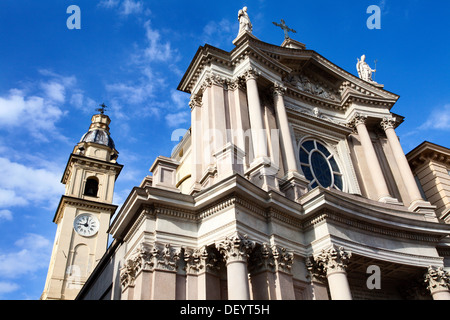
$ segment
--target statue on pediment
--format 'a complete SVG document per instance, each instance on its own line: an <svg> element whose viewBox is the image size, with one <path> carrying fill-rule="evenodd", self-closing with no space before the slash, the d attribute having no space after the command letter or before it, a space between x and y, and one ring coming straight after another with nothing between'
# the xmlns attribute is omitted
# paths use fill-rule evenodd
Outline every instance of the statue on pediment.
<svg viewBox="0 0 450 320"><path fill-rule="evenodd" d="M240 34L246 32L252 33L252 25L249 17L247 13L247 7L245 6L244 5L243 9L239 10L238 15L239 26L239 30L238 34Z"/></svg>
<svg viewBox="0 0 450 320"><path fill-rule="evenodd" d="M371 68L365 61L366 56L365 55L361 55L361 60L358 58L357 66L356 67L358 72L359 78L365 81L371 82L375 82L372 78L372 74L377 71L376 70Z"/></svg>

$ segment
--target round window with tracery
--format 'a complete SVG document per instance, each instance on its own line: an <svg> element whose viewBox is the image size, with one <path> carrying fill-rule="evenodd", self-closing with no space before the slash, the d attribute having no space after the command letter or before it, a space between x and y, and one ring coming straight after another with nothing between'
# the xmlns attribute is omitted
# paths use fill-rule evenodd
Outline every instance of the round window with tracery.
<svg viewBox="0 0 450 320"><path fill-rule="evenodd" d="M331 187L343 191L343 182L342 175L333 154L321 143L315 140L307 140L301 144L299 153L301 168L305 176L310 182L309 187L312 189L318 186L325 188Z"/></svg>

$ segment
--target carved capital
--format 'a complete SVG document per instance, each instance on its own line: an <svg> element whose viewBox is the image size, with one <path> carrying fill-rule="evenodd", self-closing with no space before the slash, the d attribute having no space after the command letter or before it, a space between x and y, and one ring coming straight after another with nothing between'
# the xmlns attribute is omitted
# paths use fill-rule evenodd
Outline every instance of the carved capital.
<svg viewBox="0 0 450 320"><path fill-rule="evenodd" d="M340 272L345 271L349 260L351 257L351 252L345 251L343 247L337 247L333 246L328 249L323 249L321 253L314 258L319 265L322 270L328 275L334 272Z"/></svg>
<svg viewBox="0 0 450 320"><path fill-rule="evenodd" d="M272 88L271 88L273 96L284 96L286 92L286 87L281 84L277 82L275 82Z"/></svg>
<svg viewBox="0 0 450 320"><path fill-rule="evenodd" d="M427 271L424 276L424 281L427 285L427 289L431 292L431 294L441 291L448 291L450 288L450 277L449 273L445 271L442 267L437 267L429 266Z"/></svg>
<svg viewBox="0 0 450 320"><path fill-rule="evenodd" d="M383 129L385 130L390 129L394 129L395 127L396 122L396 118L392 118L384 117L380 124Z"/></svg>
<svg viewBox="0 0 450 320"><path fill-rule="evenodd" d="M139 272L143 271L152 271L156 270L175 271L178 267L178 262L181 258L182 250L181 248L173 248L170 244L166 244L159 249L153 244L147 244L141 243L139 247L135 251L131 258L129 258L120 270L120 275L121 283L123 287L129 286L134 284L134 281Z"/></svg>
<svg viewBox="0 0 450 320"><path fill-rule="evenodd" d="M191 110L195 108L196 107L201 107L202 105L202 95L194 95L196 96L191 96L191 98L189 102L189 107L190 105Z"/></svg>
<svg viewBox="0 0 450 320"><path fill-rule="evenodd" d="M249 270L252 274L260 271L280 271L290 273L293 262L294 255L285 248L274 245L270 246L266 243L264 243L256 249L252 254L250 258Z"/></svg>
<svg viewBox="0 0 450 320"><path fill-rule="evenodd" d="M274 258L276 271L281 271L290 273L294 259L294 254L291 252L287 251L287 249L283 247L272 246L272 253Z"/></svg>
<svg viewBox="0 0 450 320"><path fill-rule="evenodd" d="M216 247L223 256L227 264L233 262L239 261L243 262L247 262L249 255L255 246L255 242L248 239L248 235L241 236L237 234L230 237L227 237L223 240L217 243L216 242Z"/></svg>
<svg viewBox="0 0 450 320"><path fill-rule="evenodd" d="M356 113L352 119L348 122L346 126L355 130L357 126L361 124L365 124L365 123L367 119L367 115L362 114L360 113Z"/></svg>
<svg viewBox="0 0 450 320"><path fill-rule="evenodd" d="M201 272L209 272L216 273L220 268L218 265L218 260L215 253L208 247L205 246L199 249L190 250L186 250L184 254L184 259L186 263L186 267L185 268L187 273L192 273L197 274Z"/></svg>
<svg viewBox="0 0 450 320"><path fill-rule="evenodd" d="M252 67L249 67L242 75L242 77L246 80L244 81L255 80L260 76L260 72L256 69Z"/></svg>
<svg viewBox="0 0 450 320"><path fill-rule="evenodd" d="M129 286L134 286L134 282L136 278L136 272L135 261L131 259L130 259L125 262L124 266L120 269L120 281L123 289L124 289Z"/></svg>

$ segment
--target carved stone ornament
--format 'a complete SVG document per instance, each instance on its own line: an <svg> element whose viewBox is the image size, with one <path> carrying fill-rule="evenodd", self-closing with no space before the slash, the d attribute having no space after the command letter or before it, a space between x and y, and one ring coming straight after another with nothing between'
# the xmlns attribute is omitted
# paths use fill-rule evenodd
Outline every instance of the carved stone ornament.
<svg viewBox="0 0 450 320"><path fill-rule="evenodd" d="M333 246L328 249L324 249L316 256L308 261L307 262L307 267L310 272L317 275L320 279L324 275L329 275L335 272L345 272L348 262L351 257L351 252L345 251L344 247L337 247ZM319 276L321 274L322 276Z"/></svg>
<svg viewBox="0 0 450 320"><path fill-rule="evenodd" d="M244 81L252 80L256 80L260 75L261 74L260 71L259 71L253 67L250 67L244 71L242 75L242 77L246 80Z"/></svg>
<svg viewBox="0 0 450 320"><path fill-rule="evenodd" d="M384 117L380 124L383 129L386 130L390 128L395 128L396 120L396 118L394 117L392 118Z"/></svg>
<svg viewBox="0 0 450 320"><path fill-rule="evenodd" d="M187 273L192 273L209 272L216 273L220 268L218 265L218 260L215 253L213 252L211 248L205 246L199 249L189 250L185 250L184 256L184 260L186 263L185 269Z"/></svg>
<svg viewBox="0 0 450 320"><path fill-rule="evenodd" d="M360 124L365 124L368 116L360 113L356 113L352 119L347 123L347 127L354 129Z"/></svg>
<svg viewBox="0 0 450 320"><path fill-rule="evenodd" d="M448 291L450 288L450 277L449 273L445 271L442 267L437 267L429 266L427 271L424 276L424 281L427 285L427 288L432 294L436 292L443 291Z"/></svg>
<svg viewBox="0 0 450 320"><path fill-rule="evenodd" d="M178 262L181 258L182 248L174 248L169 244L165 244L162 248L158 249L156 245L142 244L135 250L133 257L127 260L123 267L120 270L120 275L121 283L123 287L129 286L134 284L134 281L138 273L143 270L150 271L158 270L171 271L175 271L178 267Z"/></svg>
<svg viewBox="0 0 450 320"><path fill-rule="evenodd" d="M281 84L277 82L273 84L272 91L272 92L274 96L276 95L283 96L286 92L286 87Z"/></svg>
<svg viewBox="0 0 450 320"><path fill-rule="evenodd" d="M294 260L294 256L292 252L288 252L286 248L276 246L276 245L269 246L267 243L263 243L261 246L254 251L250 259L249 266L249 272L254 273L261 271L282 271L287 273L291 273L291 268Z"/></svg>
<svg viewBox="0 0 450 320"><path fill-rule="evenodd" d="M238 261L247 262L249 255L255 246L255 242L248 239L248 235L241 236L237 234L226 238L220 242L216 243L216 247L223 256L227 264L228 263Z"/></svg>
<svg viewBox="0 0 450 320"><path fill-rule="evenodd" d="M321 98L327 99L335 101L339 101L340 100L337 94L333 92L333 90L320 82L311 80L309 77L303 74L296 75L290 76L285 80L298 89L304 92L317 96Z"/></svg>

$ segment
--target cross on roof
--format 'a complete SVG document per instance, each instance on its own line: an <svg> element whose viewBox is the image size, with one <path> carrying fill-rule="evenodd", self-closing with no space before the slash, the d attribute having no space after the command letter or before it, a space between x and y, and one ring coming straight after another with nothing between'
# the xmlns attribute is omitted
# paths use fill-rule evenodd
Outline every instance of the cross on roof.
<svg viewBox="0 0 450 320"><path fill-rule="evenodd" d="M107 106L103 103L99 105L100 107L101 108L97 108L96 111L98 111L102 114L104 114L105 110L107 107Z"/></svg>
<svg viewBox="0 0 450 320"><path fill-rule="evenodd" d="M297 33L296 32L296 31L292 29L291 29L286 25L284 20L282 18L281 20L281 24L274 22L272 23L275 25L283 29L285 35L285 39L289 39L288 31L289 32Z"/></svg>

